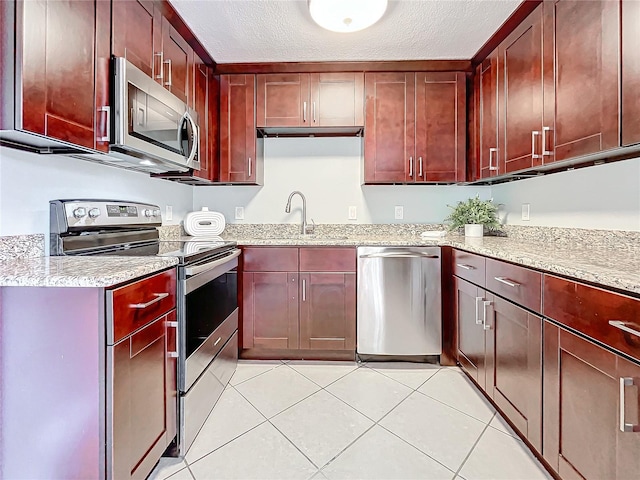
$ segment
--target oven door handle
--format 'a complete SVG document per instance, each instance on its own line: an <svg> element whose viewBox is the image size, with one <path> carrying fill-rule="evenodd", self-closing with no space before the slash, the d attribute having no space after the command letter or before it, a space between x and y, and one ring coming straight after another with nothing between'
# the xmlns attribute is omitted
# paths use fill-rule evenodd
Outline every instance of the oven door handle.
<svg viewBox="0 0 640 480"><path fill-rule="evenodd" d="M188 267L185 268L185 273L188 277L202 273L213 269L235 258L239 257L241 253L241 249L234 249L231 254L224 257L220 259L209 262L205 264Z"/></svg>

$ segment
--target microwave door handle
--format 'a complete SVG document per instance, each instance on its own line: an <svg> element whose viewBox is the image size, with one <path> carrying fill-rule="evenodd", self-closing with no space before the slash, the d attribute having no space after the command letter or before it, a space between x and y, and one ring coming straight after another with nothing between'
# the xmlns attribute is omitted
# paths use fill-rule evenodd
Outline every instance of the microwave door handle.
<svg viewBox="0 0 640 480"><path fill-rule="evenodd" d="M198 149L199 137L198 127L193 119L187 111L184 116L185 120L189 122L191 126L192 138L192 143L190 151L187 160L187 164L190 164L194 159L197 154Z"/></svg>

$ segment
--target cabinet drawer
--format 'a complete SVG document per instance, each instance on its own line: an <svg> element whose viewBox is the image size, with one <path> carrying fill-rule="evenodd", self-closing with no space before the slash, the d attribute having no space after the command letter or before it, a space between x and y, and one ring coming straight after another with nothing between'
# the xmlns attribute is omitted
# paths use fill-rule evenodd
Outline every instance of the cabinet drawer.
<svg viewBox="0 0 640 480"><path fill-rule="evenodd" d="M356 252L355 248L316 248L304 247L300 249L300 272L356 272Z"/></svg>
<svg viewBox="0 0 640 480"><path fill-rule="evenodd" d="M574 329L617 350L640 360L640 299L629 297L594 287L549 275L544 275L544 315L566 326ZM639 332L635 334L628 330ZM612 325L608 322L617 322Z"/></svg>
<svg viewBox="0 0 640 480"><path fill-rule="evenodd" d="M149 322L175 308L176 304L176 270L175 268L107 292L108 311L112 313L112 327L108 326L108 340L110 344L118 341Z"/></svg>
<svg viewBox="0 0 640 480"><path fill-rule="evenodd" d="M486 288L491 291L516 303L537 312L541 312L541 304L542 274L524 267L514 265L493 259L486 258Z"/></svg>
<svg viewBox="0 0 640 480"><path fill-rule="evenodd" d="M484 287L485 285L485 257L454 249L452 258L453 264L452 268L454 275L469 281L477 285Z"/></svg>
<svg viewBox="0 0 640 480"><path fill-rule="evenodd" d="M270 272L277 272L298 271L298 248L294 247L250 247L243 249L243 271L250 272L248 271L257 272L261 271Z"/></svg>

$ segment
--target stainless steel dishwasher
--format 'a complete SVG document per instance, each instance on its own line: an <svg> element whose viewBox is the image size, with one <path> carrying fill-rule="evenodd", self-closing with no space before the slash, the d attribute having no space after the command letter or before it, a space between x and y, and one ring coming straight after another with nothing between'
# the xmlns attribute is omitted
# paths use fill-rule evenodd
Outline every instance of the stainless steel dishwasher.
<svg viewBox="0 0 640 480"><path fill-rule="evenodd" d="M441 256L440 247L358 247L357 323L357 351L359 355L418 356L429 356L440 355L442 347L441 334Z"/></svg>

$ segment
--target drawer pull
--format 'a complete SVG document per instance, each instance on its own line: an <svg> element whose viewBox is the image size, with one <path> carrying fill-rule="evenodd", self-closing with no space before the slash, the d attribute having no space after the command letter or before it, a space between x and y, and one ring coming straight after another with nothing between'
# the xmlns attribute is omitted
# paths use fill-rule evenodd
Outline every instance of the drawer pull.
<svg viewBox="0 0 640 480"><path fill-rule="evenodd" d="M510 280L506 277L494 277L495 280L508 286L516 288L521 286L521 284L514 282Z"/></svg>
<svg viewBox="0 0 640 480"><path fill-rule="evenodd" d="M456 266L466 270L474 270L477 268L475 267L470 265L458 263L457 262Z"/></svg>
<svg viewBox="0 0 640 480"><path fill-rule="evenodd" d="M140 309L144 309L156 303L169 296L169 293L157 293L153 294L155 298L146 303L130 304L130 307L133 308Z"/></svg>
<svg viewBox="0 0 640 480"><path fill-rule="evenodd" d="M619 427L620 431L625 432L640 432L640 425L636 424L626 423L625 412L625 393L626 387L633 386L640 387L640 382L638 379L631 377L620 377L620 399L619 408L620 412L619 419Z"/></svg>
<svg viewBox="0 0 640 480"><path fill-rule="evenodd" d="M178 328L178 324L179 325L177 321L167 321L165 325L169 328L175 328L177 332ZM180 356L176 348L176 351L168 351L166 355L170 358L177 358Z"/></svg>
<svg viewBox="0 0 640 480"><path fill-rule="evenodd" d="M220 337L214 342L214 346L218 346L216 345L221 341L221 337Z"/></svg>
<svg viewBox="0 0 640 480"><path fill-rule="evenodd" d="M616 320L611 320L607 323L612 326L624 331L628 333L630 333L640 337L640 331L634 329L629 327L625 322Z"/></svg>

